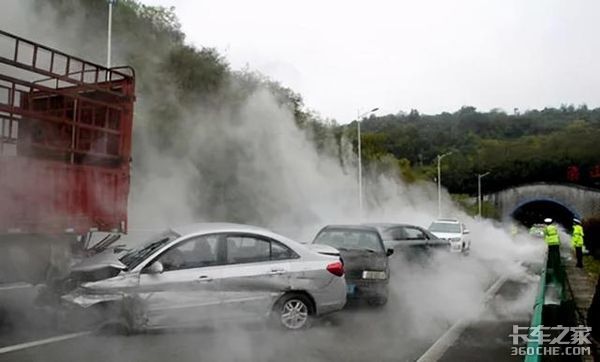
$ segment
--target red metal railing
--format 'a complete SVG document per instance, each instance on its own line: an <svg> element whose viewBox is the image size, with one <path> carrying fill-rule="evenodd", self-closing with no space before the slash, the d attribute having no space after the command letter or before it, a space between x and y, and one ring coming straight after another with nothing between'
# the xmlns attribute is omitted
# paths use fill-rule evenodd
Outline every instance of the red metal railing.
<svg viewBox="0 0 600 362"><path fill-rule="evenodd" d="M131 139L135 83L133 70L127 67L109 69L0 30L0 233L10 229L25 232L67 229L82 232L89 228L109 231L122 230L126 227L126 209L129 184L129 164L131 157Z"/></svg>

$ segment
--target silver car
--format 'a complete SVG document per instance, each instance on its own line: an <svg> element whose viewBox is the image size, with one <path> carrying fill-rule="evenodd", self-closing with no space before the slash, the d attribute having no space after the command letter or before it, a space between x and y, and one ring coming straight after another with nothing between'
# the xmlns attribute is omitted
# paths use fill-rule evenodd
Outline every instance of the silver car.
<svg viewBox="0 0 600 362"><path fill-rule="evenodd" d="M343 266L334 248L320 254L306 246L264 229L245 225L218 223L204 223L169 230L118 257L100 255L86 260L73 270L73 274L86 282L62 297L62 304L72 311L93 309L113 312L111 316L134 330L192 325L219 324L227 320L260 316L270 317L287 329L299 329L308 326L311 317L343 309L346 302L346 289ZM103 275L104 279L94 281L93 275Z"/></svg>

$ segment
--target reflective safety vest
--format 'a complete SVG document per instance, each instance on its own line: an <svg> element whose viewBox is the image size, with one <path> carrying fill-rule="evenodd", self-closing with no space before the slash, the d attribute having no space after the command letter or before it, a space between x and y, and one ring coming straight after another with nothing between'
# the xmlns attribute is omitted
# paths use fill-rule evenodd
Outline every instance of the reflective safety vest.
<svg viewBox="0 0 600 362"><path fill-rule="evenodd" d="M582 247L584 242L583 238L584 234L583 229L581 225L574 225L573 227L572 240L571 239L573 248L578 247Z"/></svg>
<svg viewBox="0 0 600 362"><path fill-rule="evenodd" d="M547 245L560 245L560 240L556 226L552 225L548 225L544 230L544 238Z"/></svg>

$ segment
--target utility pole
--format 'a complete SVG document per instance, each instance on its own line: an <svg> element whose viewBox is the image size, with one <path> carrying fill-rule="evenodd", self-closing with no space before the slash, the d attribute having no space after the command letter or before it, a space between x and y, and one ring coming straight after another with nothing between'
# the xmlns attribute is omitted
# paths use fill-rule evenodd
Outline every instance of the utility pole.
<svg viewBox="0 0 600 362"><path fill-rule="evenodd" d="M357 145L358 156L357 154L358 162L358 190L359 212L359 219L363 220L362 219L363 211L363 204L362 181L362 161L361 138L361 119L366 116L377 111L380 108L373 108L373 109L360 115L360 110L357 110L357 133L358 141L357 139L358 147Z"/></svg>
<svg viewBox="0 0 600 362"><path fill-rule="evenodd" d="M437 155L437 170L438 178L437 176L438 185L437 190L438 188L438 218L441 218L442 213L441 206L441 161L443 158L452 154L452 152L448 152L446 153L441 155Z"/></svg>
<svg viewBox="0 0 600 362"><path fill-rule="evenodd" d="M486 173L477 175L478 177L478 216L480 220L482 216L482 198L481 183L481 179L486 176L490 174L490 172L486 172Z"/></svg>
<svg viewBox="0 0 600 362"><path fill-rule="evenodd" d="M113 5L116 4L116 0L108 0L108 21L107 42L107 56L106 67L109 68L111 67L111 49L112 27L112 15Z"/></svg>
<svg viewBox="0 0 600 362"><path fill-rule="evenodd" d="M357 148L358 156L357 154L358 160L358 191L359 213L359 220L362 220L363 211L362 213L363 206L362 191L362 162L361 139L361 128L360 115L360 111L357 111Z"/></svg>

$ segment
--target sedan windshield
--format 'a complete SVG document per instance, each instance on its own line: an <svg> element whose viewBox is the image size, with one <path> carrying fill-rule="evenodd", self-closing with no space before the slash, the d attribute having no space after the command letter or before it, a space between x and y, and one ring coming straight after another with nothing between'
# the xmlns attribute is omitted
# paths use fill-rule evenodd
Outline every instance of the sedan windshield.
<svg viewBox="0 0 600 362"><path fill-rule="evenodd" d="M456 223L448 223L434 222L430 225L429 230L433 232L452 233L461 233L460 224Z"/></svg>
<svg viewBox="0 0 600 362"><path fill-rule="evenodd" d="M373 231L364 230L328 229L320 232L313 243L318 244L322 244L331 246L339 250L368 250L376 252L382 252L384 251L382 243L378 234Z"/></svg>
<svg viewBox="0 0 600 362"><path fill-rule="evenodd" d="M136 248L128 252L119 259L130 270L134 268L161 247L180 236L173 231L169 230L153 237Z"/></svg>

